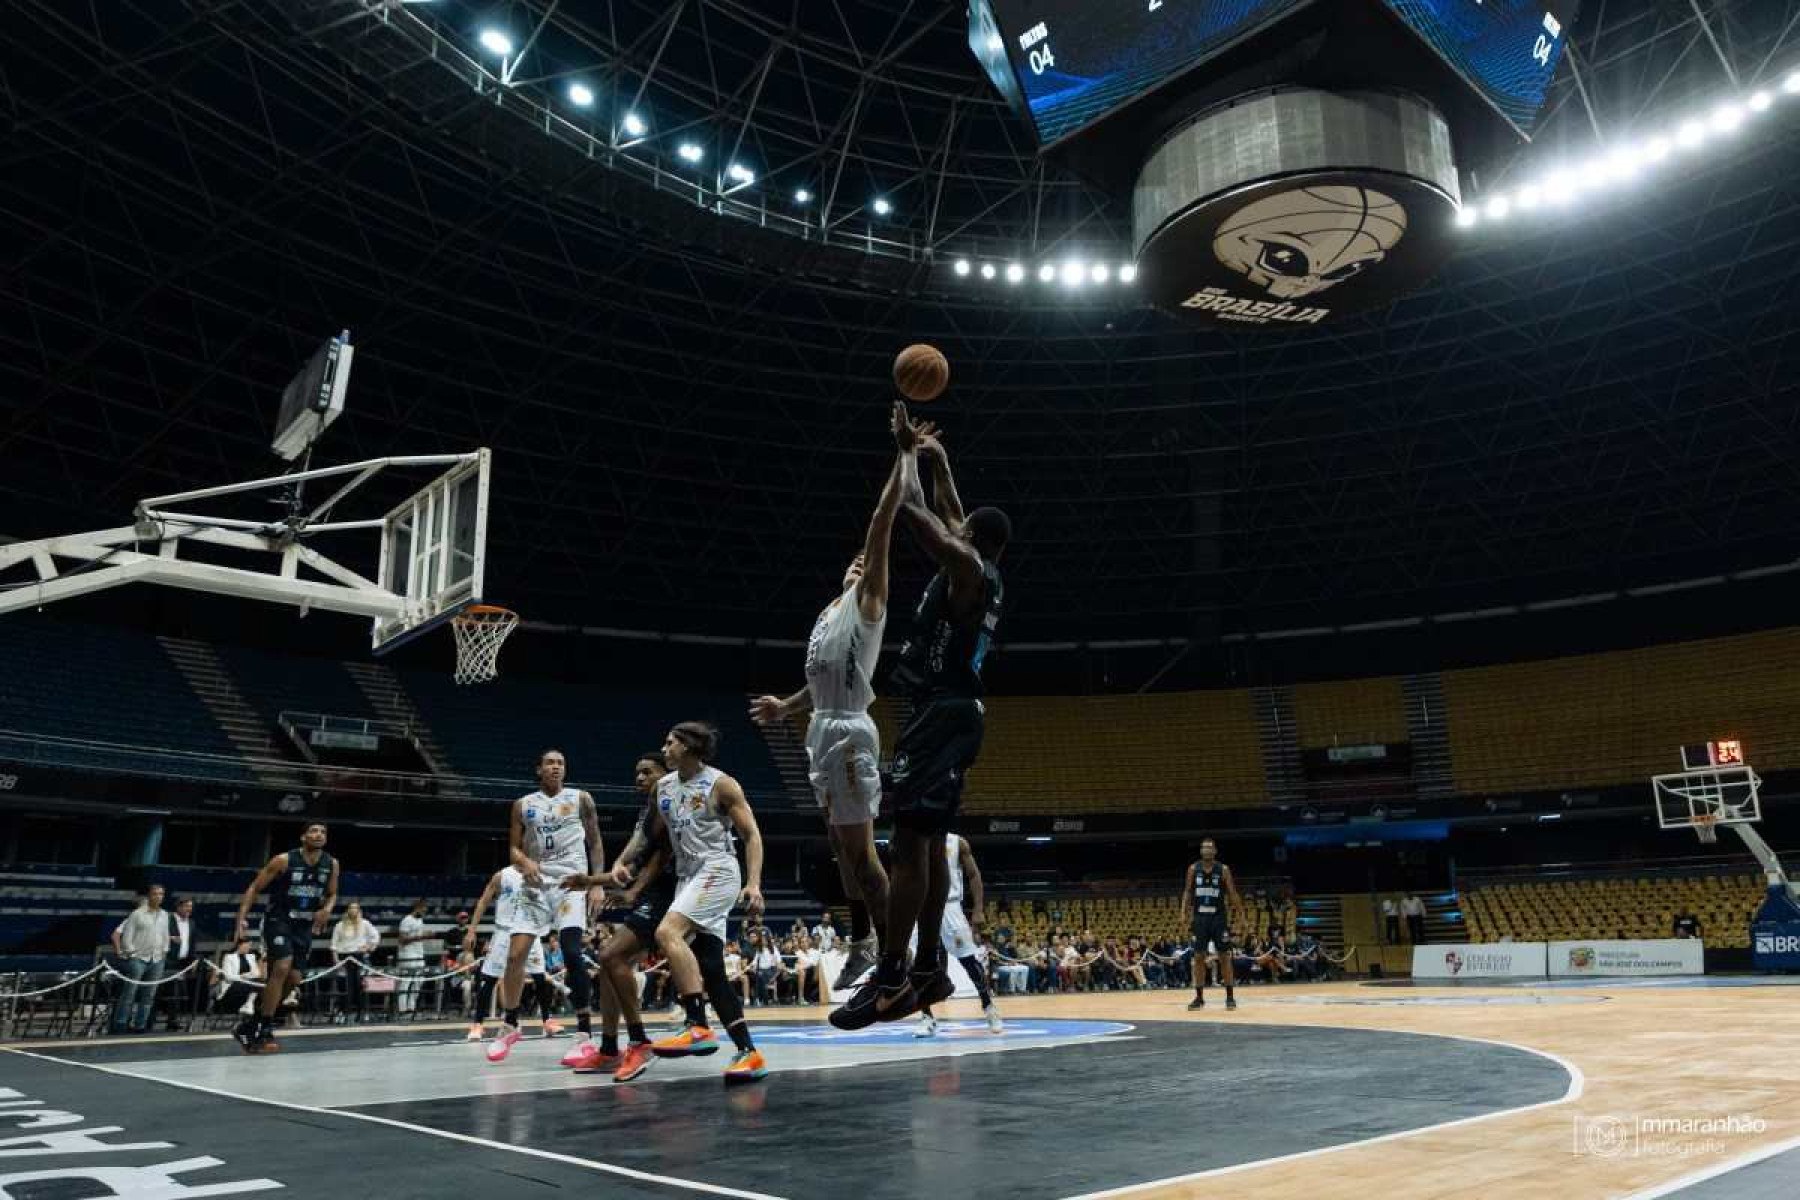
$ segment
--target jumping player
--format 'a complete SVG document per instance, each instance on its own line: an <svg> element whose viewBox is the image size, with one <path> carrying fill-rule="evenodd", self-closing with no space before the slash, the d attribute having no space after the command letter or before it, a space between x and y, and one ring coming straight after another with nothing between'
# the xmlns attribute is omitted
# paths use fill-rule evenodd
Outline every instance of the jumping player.
<svg viewBox="0 0 1800 1200"><path fill-rule="evenodd" d="M880 807L879 735L868 709L874 698L873 679L887 617L890 536L900 501L900 466L896 460L871 518L863 547L843 576L840 593L820 614L809 638L805 661L806 685L785 699L765 694L751 703L750 716L762 726L811 710L806 739L810 783L827 822L829 840L851 911L852 939L847 958L834 986L847 987L877 963L879 946L870 914L885 915L888 901L888 880L876 850L873 824Z"/></svg>
<svg viewBox="0 0 1800 1200"><path fill-rule="evenodd" d="M250 909L259 893L268 893L261 934L268 966L258 1016L247 1017L234 1029L234 1036L247 1054L277 1053L281 1047L272 1035L282 1001L300 982L314 936L324 936L338 894L339 864L326 850L327 826L321 821L306 825L299 848L272 857L246 888L238 907L233 942L245 940Z"/></svg>
<svg viewBox="0 0 1800 1200"><path fill-rule="evenodd" d="M591 1012L587 974L580 965L590 903L597 912L603 897L598 887L574 891L560 887L564 878L597 869L604 855L593 798L585 791L563 787L567 764L560 750L550 749L541 754L537 769L540 789L513 802L509 830L511 864L519 870L525 883L515 906L506 970L498 989L504 1025L488 1049L489 1062L502 1062L521 1036L518 1021L527 955L537 938L556 931L568 970L567 979L578 1022L579 1042L564 1058L571 1061L591 1043Z"/></svg>
<svg viewBox="0 0 1800 1200"><path fill-rule="evenodd" d="M962 905L966 882L971 914L977 926L985 923L984 884L968 840L951 832L945 839L949 886L941 929L941 940L946 953L960 962L976 989L990 1033L998 1035L1004 1032L1004 1024L988 985L985 966L979 959L969 916L965 915ZM915 1037L930 1038L937 1033L937 1022L928 1004L921 1006L921 1020L914 1032Z"/></svg>
<svg viewBox="0 0 1800 1200"><path fill-rule="evenodd" d="M632 967L635 961L656 943L656 931L676 896L673 873L664 869L672 855L665 827L657 813L657 784L669 770L660 751L640 755L634 767L634 784L645 802L629 842L604 881L622 890L615 900L627 910L600 951L602 1027L601 1040L570 1064L577 1074L611 1073L616 1082L628 1082L643 1073L654 1060L651 1043L642 1022ZM618 1038L620 1018L624 1018L629 1043L621 1054ZM592 881L573 875L564 881L565 887L583 887Z"/></svg>
<svg viewBox="0 0 1800 1200"><path fill-rule="evenodd" d="M1004 593L997 562L1010 536L1010 520L997 508L982 508L964 516L942 446L930 431L909 421L904 405L895 403L891 422L901 476L901 511L939 569L916 606L913 631L901 651L894 681L914 696L914 715L899 736L884 788L895 822L889 902L881 963L875 975L829 1018L838 1029L860 1029L878 1020L897 1020L949 996L954 989L945 970L938 938L950 882L944 841L959 812L965 775L979 753L985 728L980 671L997 632ZM932 467L937 513L926 507L916 459L923 455ZM908 971L907 945L916 928L920 955Z"/></svg>
<svg viewBox="0 0 1800 1200"><path fill-rule="evenodd" d="M702 722L683 722L669 731L662 753L671 770L656 785L657 822L665 828L674 850L678 884L673 902L657 928L657 942L668 961L677 995L690 1024L679 1034L653 1043L656 1055L670 1057L714 1053L718 1040L705 1023L705 1003L709 998L738 1051L725 1074L727 1084L749 1082L767 1075L766 1061L750 1037L738 995L726 977L723 954L728 914L740 900L754 920L765 906L760 888L764 851L756 820L739 783L710 764L718 750L718 730ZM733 847L733 828L744 839L746 871L741 875Z"/></svg>
<svg viewBox="0 0 1800 1200"><path fill-rule="evenodd" d="M1236 1010L1230 915L1243 909L1230 868L1217 861L1215 841L1209 837L1202 840L1199 860L1190 864L1187 870L1182 901L1183 916L1190 922L1193 939L1192 968L1195 996L1188 1006L1190 1010L1205 1008L1206 957L1210 953L1217 953L1227 1010Z"/></svg>
<svg viewBox="0 0 1800 1200"><path fill-rule="evenodd" d="M484 914L493 907L496 930L489 940L486 953L476 975L469 1012L471 1024L466 1041L482 1041L493 995L506 970L510 945L510 930L515 922L518 897L526 887L523 876L516 867L508 866L494 873L474 907L469 929L478 930ZM550 1033L555 992L548 977L542 943L534 938L523 969L532 982L547 1037Z"/></svg>

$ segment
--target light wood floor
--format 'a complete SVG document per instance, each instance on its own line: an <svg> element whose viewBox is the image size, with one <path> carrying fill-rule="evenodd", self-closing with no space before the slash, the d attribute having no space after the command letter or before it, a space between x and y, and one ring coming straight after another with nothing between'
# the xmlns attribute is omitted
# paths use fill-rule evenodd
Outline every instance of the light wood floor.
<svg viewBox="0 0 1800 1200"><path fill-rule="evenodd" d="M1238 1012L1187 1013L1185 991L1002 998L1008 1014L1333 1027L1459 1035L1511 1043L1559 1056L1583 1073L1582 1093L1569 1102L1296 1160L1253 1166L1225 1176L1142 1186L1120 1194L1138 1198L1245 1196L1305 1200L1348 1195L1383 1200L1465 1197L1572 1200L1624 1197L1800 1135L1800 987L1546 990L1544 996L1610 997L1603 1003L1462 1007L1303 1005L1265 1001L1308 994L1381 998L1534 994L1521 989L1399 989L1332 984L1242 988ZM1763 1119L1766 1131L1716 1136L1645 1135L1664 1149L1663 1154L1609 1157L1575 1154L1575 1118L1724 1118L1735 1114ZM1670 1157L1669 1147L1722 1141L1719 1152ZM953 1017L979 1015L971 1002L948 1006Z"/></svg>

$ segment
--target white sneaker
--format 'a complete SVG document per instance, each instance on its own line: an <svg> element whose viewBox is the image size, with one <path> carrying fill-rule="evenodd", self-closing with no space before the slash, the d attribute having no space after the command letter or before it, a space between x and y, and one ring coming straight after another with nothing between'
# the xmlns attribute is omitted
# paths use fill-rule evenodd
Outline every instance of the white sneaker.
<svg viewBox="0 0 1800 1200"><path fill-rule="evenodd" d="M998 1036L1004 1032L1004 1023L996 1005L990 1002L983 1010L990 1033Z"/></svg>
<svg viewBox="0 0 1800 1200"><path fill-rule="evenodd" d="M930 1014L922 1014L919 1022L913 1030L913 1037L921 1039L925 1039L935 1037L938 1030L938 1025L935 1017Z"/></svg>

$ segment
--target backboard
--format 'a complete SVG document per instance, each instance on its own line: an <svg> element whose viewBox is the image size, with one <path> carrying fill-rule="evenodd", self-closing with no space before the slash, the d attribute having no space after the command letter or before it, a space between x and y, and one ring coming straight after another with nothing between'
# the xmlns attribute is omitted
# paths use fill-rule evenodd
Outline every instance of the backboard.
<svg viewBox="0 0 1800 1200"><path fill-rule="evenodd" d="M1704 752L1695 754L1699 747L1683 747L1683 761L1690 769L1652 777L1652 786L1660 829L1694 828L1704 842L1714 840L1719 826L1751 824L1760 820L1760 779L1749 765L1741 761L1741 748L1736 741L1708 743Z"/></svg>
<svg viewBox="0 0 1800 1200"><path fill-rule="evenodd" d="M383 520L378 586L405 599L401 614L378 616L373 621L372 650L379 655L445 622L468 605L480 603L483 595L491 455L485 448L470 461L462 463L435 479L388 513Z"/></svg>

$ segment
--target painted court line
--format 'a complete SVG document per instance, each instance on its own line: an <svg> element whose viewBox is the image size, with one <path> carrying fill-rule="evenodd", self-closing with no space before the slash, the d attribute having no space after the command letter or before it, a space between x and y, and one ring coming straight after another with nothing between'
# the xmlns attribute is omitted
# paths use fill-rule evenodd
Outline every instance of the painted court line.
<svg viewBox="0 0 1800 1200"><path fill-rule="evenodd" d="M1800 1148L1800 1136L1782 1142L1756 1149L1721 1163L1700 1169L1678 1178L1629 1195L1623 1200L1654 1200L1674 1194L1692 1186L1755 1164L1772 1157Z"/></svg>
<svg viewBox="0 0 1800 1200"><path fill-rule="evenodd" d="M337 1117L388 1126L446 1140L529 1156L627 1178L641 1182L745 1200L784 1200L771 1194L667 1176L594 1160L449 1131L370 1114L264 1099L216 1088L149 1077L99 1064L81 1062L6 1046L6 1052L51 1063L95 1071L110 1075L179 1088L243 1102L328 1117Z"/></svg>
<svg viewBox="0 0 1800 1200"><path fill-rule="evenodd" d="M1284 1155L1135 1183L1066 1197L1062 1200L1104 1200L1160 1187L1231 1175L1279 1164L1321 1157L1347 1150L1410 1138L1432 1132L1508 1117L1565 1104L1580 1098L1585 1089L1585 1075L1575 1064L1551 1052L1504 1041L1464 1035L1410 1033L1409 1036L1432 1037L1489 1045L1528 1053L1556 1063L1569 1075L1569 1086L1562 1097L1529 1105L1482 1114Z"/></svg>

